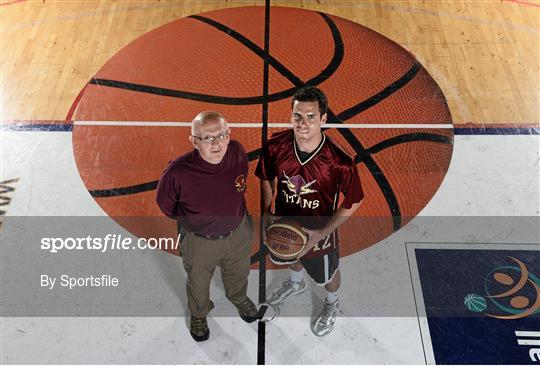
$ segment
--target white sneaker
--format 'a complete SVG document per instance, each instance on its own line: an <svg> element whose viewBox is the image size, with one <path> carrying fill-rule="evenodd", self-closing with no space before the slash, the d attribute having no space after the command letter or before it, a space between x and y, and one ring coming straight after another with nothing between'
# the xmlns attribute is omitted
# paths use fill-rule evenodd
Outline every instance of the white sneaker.
<svg viewBox="0 0 540 366"><path fill-rule="evenodd" d="M313 324L312 329L313 333L318 336L323 336L331 332L334 328L335 321L338 313L340 304L338 299L334 303L330 303L326 300L322 311Z"/></svg>
<svg viewBox="0 0 540 366"><path fill-rule="evenodd" d="M268 297L267 302L272 305L282 304L290 295L302 293L306 287L303 278L301 282L297 282L293 281L289 278L281 284L281 286L275 289Z"/></svg>

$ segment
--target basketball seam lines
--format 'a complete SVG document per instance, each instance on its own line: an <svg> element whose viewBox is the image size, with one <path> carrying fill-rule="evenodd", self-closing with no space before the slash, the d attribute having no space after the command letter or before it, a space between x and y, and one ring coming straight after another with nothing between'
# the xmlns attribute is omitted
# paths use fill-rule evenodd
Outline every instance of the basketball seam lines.
<svg viewBox="0 0 540 366"><path fill-rule="evenodd" d="M421 141L426 142L433 142L445 144L452 144L453 139L447 136L437 134L429 133L423 133L419 132L417 133L412 133L400 135L387 139L365 150L365 154L368 155L375 154L390 147L403 143L410 142ZM355 159L355 163L359 163L363 162L365 155L358 154Z"/></svg>
<svg viewBox="0 0 540 366"><path fill-rule="evenodd" d="M397 231L401 226L400 209L398 201L392 188L381 169L370 155L366 151L366 150L361 143L352 133L349 129L344 130L340 129L338 131L346 140L357 154L364 156L363 162L366 166L377 183L386 201L392 215L393 225L393 231ZM342 123L334 113L329 108L328 113L328 118L330 122L335 122Z"/></svg>
<svg viewBox="0 0 540 366"><path fill-rule="evenodd" d="M139 193L156 189L157 188L158 180L124 187L94 190L89 190L90 195L97 198L102 197L114 197ZM384 141L365 150L362 154L358 154L354 160L358 163L365 163L364 159L368 151L372 154L380 152L387 148L403 143L417 141L430 141L438 143L446 143L450 144L451 141L448 137L448 142L443 142L443 139L439 140L435 138L420 136L414 139L408 138L402 140L398 137L406 135L401 135L391 139L392 143L385 146ZM248 161L254 161L259 157L261 149L258 149L248 153ZM430 134L437 137L441 135ZM414 134L415 135L422 135L422 133Z"/></svg>
<svg viewBox="0 0 540 366"><path fill-rule="evenodd" d="M240 97L227 97L210 95L158 87L134 83L98 78L92 78L90 84L130 90L140 92L165 96L181 98L206 102L217 104L238 105L260 104L266 101L270 102L287 98L293 95L298 86L306 85L280 62L269 54L268 61L275 69L292 83L295 87L287 89L278 93L270 94L265 98L264 96ZM334 52L334 55L327 67L316 76L307 82L311 85L317 85L330 78L340 65L343 58L343 44L338 30L334 23L324 14L318 13L322 16L329 26L334 40L335 48L339 52ZM222 24L208 18L194 15L189 17L191 17L214 27L240 42L240 43L263 59L264 59L264 51L253 42L234 30Z"/></svg>
<svg viewBox="0 0 540 366"><path fill-rule="evenodd" d="M264 60L266 57L264 50L259 47L252 41L237 31L218 22L208 18L196 15L192 15L191 18L196 19L209 25L228 35L238 41L247 48L256 54L262 59ZM271 55L269 54L267 58L268 63L273 66L276 70L295 85L302 84L301 80L289 70L280 62Z"/></svg>
<svg viewBox="0 0 540 366"><path fill-rule="evenodd" d="M383 194L392 214L394 232L401 227L400 210L399 204L391 186L381 169L355 136L348 129L345 131L338 129L340 133L348 142L358 155L363 156L362 160L376 181ZM399 79L375 95L342 112L337 116L329 110L330 119L340 123L377 104L400 89L410 81L420 69L420 65L416 61L409 71ZM281 63L270 55L266 58L263 50L244 36L230 28L209 18L193 15L191 19L196 19L212 26L237 40L250 50L264 59L292 83L297 87L306 85ZM110 80L98 79L92 79L90 83L115 87L132 86L138 91L163 91L172 96L180 95L191 98L216 99L213 103L228 101L234 104L243 101L254 101L262 97L252 97L243 98L208 96L203 94L184 92ZM335 24L329 17L322 13L318 12L328 25L334 40L334 55L329 65L316 77L306 83L310 84L316 81L320 83L332 75L342 62L344 53L344 48L340 33ZM263 97L261 103L272 101L280 93L294 92L295 88L274 94Z"/></svg>

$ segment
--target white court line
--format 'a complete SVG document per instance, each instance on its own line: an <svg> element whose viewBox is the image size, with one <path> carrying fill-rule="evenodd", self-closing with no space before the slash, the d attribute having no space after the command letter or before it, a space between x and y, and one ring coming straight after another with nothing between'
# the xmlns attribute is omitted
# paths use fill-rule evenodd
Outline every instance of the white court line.
<svg viewBox="0 0 540 366"><path fill-rule="evenodd" d="M453 129L453 124L325 124L324 127L329 128L365 129L409 129L413 128L424 129ZM191 122L160 122L138 121L74 121L73 124L79 126L119 126L128 127L141 126L164 127L191 127ZM262 123L228 123L228 127L241 128L251 128L262 127ZM289 123L268 123L268 128L289 128L293 125Z"/></svg>
<svg viewBox="0 0 540 366"><path fill-rule="evenodd" d="M529 345L536 346L540 345L540 340L526 340L518 339L517 341L518 345Z"/></svg>
<svg viewBox="0 0 540 366"><path fill-rule="evenodd" d="M540 331L515 331L515 335L519 337L540 337Z"/></svg>

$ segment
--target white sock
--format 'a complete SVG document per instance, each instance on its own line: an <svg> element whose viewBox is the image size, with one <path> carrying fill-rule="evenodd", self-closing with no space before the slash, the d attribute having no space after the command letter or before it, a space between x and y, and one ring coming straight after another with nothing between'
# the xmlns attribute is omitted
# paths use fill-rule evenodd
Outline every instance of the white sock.
<svg viewBox="0 0 540 366"><path fill-rule="evenodd" d="M337 290L336 292L331 292L327 290L327 294L326 301L329 303L333 303L338 300L337 294Z"/></svg>
<svg viewBox="0 0 540 366"><path fill-rule="evenodd" d="M303 278L303 272L302 270L298 271L295 271L291 269L289 271L289 277L291 280L291 281L299 283L302 282Z"/></svg>

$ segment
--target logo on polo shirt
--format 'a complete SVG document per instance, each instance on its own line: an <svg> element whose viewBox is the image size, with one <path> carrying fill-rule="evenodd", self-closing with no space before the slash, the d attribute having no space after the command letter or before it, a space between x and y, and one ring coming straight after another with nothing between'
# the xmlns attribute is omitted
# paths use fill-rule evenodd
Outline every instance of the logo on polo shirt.
<svg viewBox="0 0 540 366"><path fill-rule="evenodd" d="M242 174L236 178L235 181L235 187L238 193L239 192L245 192L246 188L247 187L245 178L243 174Z"/></svg>

